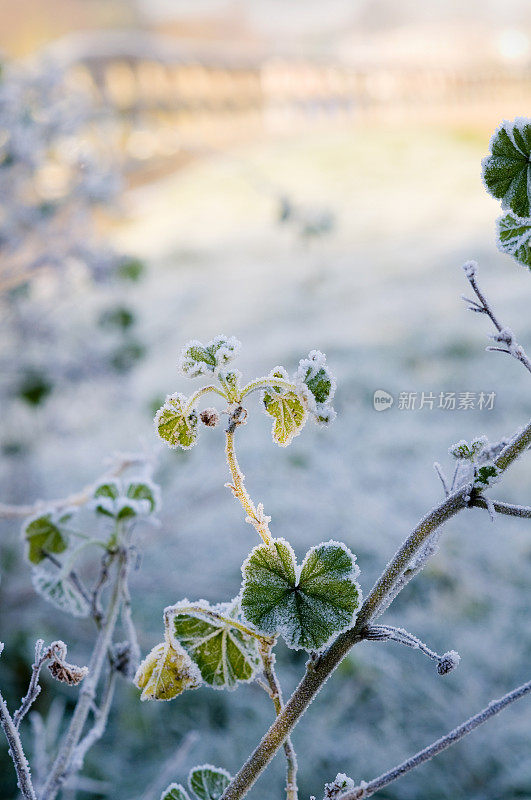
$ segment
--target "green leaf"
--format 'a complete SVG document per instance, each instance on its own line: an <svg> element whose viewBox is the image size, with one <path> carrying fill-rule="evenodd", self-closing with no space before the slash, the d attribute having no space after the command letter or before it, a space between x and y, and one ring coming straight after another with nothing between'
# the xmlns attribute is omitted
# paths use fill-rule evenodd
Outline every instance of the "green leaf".
<svg viewBox="0 0 531 800"><path fill-rule="evenodd" d="M187 399L183 394L177 393L167 397L165 403L156 414L154 422L159 437L172 448L180 447L185 450L189 449L196 443L198 420L196 410L185 411Z"/></svg>
<svg viewBox="0 0 531 800"><path fill-rule="evenodd" d="M491 463L492 464L485 464L476 468L474 479L474 487L480 489L484 489L498 482L500 474L500 470L496 465Z"/></svg>
<svg viewBox="0 0 531 800"><path fill-rule="evenodd" d="M30 519L24 523L22 531L27 543L26 556L32 564L39 564L46 558L45 553L60 554L68 548L68 536L61 525L70 518L71 514L63 514L61 518L53 512L49 512Z"/></svg>
<svg viewBox="0 0 531 800"><path fill-rule="evenodd" d="M160 800L190 800L189 795L181 784L172 783L162 792Z"/></svg>
<svg viewBox="0 0 531 800"><path fill-rule="evenodd" d="M243 583L241 607L246 619L264 634L281 634L290 648L312 651L322 648L334 634L353 625L354 614L360 603L361 591L355 580L359 572L354 556L344 544L332 541L318 545L307 552L299 574L294 553L289 543L282 539L277 539L268 544L261 544L254 548L242 567Z"/></svg>
<svg viewBox="0 0 531 800"><path fill-rule="evenodd" d="M205 345L196 340L189 341L183 349L180 361L180 367L183 374L191 378L216 372L221 367L226 365L236 357L241 346L240 342L234 337L227 337L223 335L219 335Z"/></svg>
<svg viewBox="0 0 531 800"><path fill-rule="evenodd" d="M507 253L520 263L531 270L531 219L521 219L510 213L497 219L498 244L498 248L503 252Z"/></svg>
<svg viewBox="0 0 531 800"><path fill-rule="evenodd" d="M336 383L326 363L326 356L318 350L312 350L307 359L301 359L295 377L295 383L299 388L316 422L326 424L333 421L336 415L331 403L336 389Z"/></svg>
<svg viewBox="0 0 531 800"><path fill-rule="evenodd" d="M96 512L121 520L138 516L148 515L157 510L159 502L159 491L157 486L151 482L143 480L144 481L133 481L125 485L118 481L109 481L101 484L95 489L94 494L95 501L94 505Z"/></svg>
<svg viewBox="0 0 531 800"><path fill-rule="evenodd" d="M229 403L238 403L240 400L240 388L241 372L237 370L233 370L229 371L219 371L218 376L225 389Z"/></svg>
<svg viewBox="0 0 531 800"><path fill-rule="evenodd" d="M214 688L234 689L238 682L251 680L260 666L259 652L256 639L242 632L231 624L231 620L237 612L237 607L227 603L212 607L205 600L192 605L185 600L165 610L165 618L167 622L171 641L184 647L199 669L203 680Z"/></svg>
<svg viewBox="0 0 531 800"><path fill-rule="evenodd" d="M231 776L226 770L207 764L206 765L194 767L189 774L189 787L197 796L201 800L219 800L225 790L231 781Z"/></svg>
<svg viewBox="0 0 531 800"><path fill-rule="evenodd" d="M166 638L165 641L155 646L140 665L134 679L135 685L142 690L141 700L171 700L186 690L197 688L201 682L201 677L197 668L186 651L182 647L172 645Z"/></svg>
<svg viewBox="0 0 531 800"><path fill-rule="evenodd" d="M296 392L275 387L271 387L263 393L263 402L266 413L273 417L272 438L280 446L285 447L289 445L295 436L299 434L306 422L307 412L303 402ZM285 380L290 380L285 368L278 367L271 372L269 376Z"/></svg>
<svg viewBox="0 0 531 800"><path fill-rule="evenodd" d="M155 484L147 481L140 482L133 482L128 485L126 492L126 497L138 501L146 501L149 507L150 512L153 512L157 510L159 505L160 495L158 488Z"/></svg>
<svg viewBox="0 0 531 800"><path fill-rule="evenodd" d="M504 121L495 132L490 143L491 153L483 159L482 164L484 182L490 194L500 200L503 209L512 211L519 217L531 217L531 119L517 118L511 121Z"/></svg>
<svg viewBox="0 0 531 800"><path fill-rule="evenodd" d="M52 574L43 568L33 569L32 576L32 582L36 591L49 602L62 610L76 617L87 617L91 611L87 601L76 586L68 576L63 575L59 572Z"/></svg>

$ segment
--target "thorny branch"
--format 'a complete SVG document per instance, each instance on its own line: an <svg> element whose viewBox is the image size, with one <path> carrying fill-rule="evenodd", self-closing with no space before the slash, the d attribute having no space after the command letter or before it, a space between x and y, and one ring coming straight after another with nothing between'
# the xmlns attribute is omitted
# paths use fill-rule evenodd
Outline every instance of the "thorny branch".
<svg viewBox="0 0 531 800"><path fill-rule="evenodd" d="M463 738L509 705L531 692L531 680L505 695L501 698L492 702L478 713L429 746L418 752L413 756L387 772L369 782L362 782L356 787L341 796L341 800L362 800L371 796L375 793L411 770L421 765Z"/></svg>

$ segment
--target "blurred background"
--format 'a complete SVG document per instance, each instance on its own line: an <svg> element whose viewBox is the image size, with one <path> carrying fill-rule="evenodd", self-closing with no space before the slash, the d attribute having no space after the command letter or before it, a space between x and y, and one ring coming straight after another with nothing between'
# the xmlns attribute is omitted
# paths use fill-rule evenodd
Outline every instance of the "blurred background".
<svg viewBox="0 0 531 800"><path fill-rule="evenodd" d="M256 538L227 489L222 430L204 431L199 446L187 453L166 450L155 440L151 417L167 393L190 390L175 368L182 343L226 333L244 342L238 366L250 379L282 363L291 372L312 347L322 349L338 379L337 420L327 431L308 426L286 451L272 444L267 420L256 405L239 439L241 461L251 496L264 502L273 533L291 540L299 556L319 540L343 539L357 555L365 593L414 523L442 496L433 461L449 470L448 445L484 432L493 441L511 433L529 418L529 390L519 365L485 350L487 321L467 313L459 295L467 289L460 265L468 258L478 259L484 288L502 320L531 348L530 278L520 266L496 250L494 222L500 207L482 188L479 164L500 119L527 115L531 96L531 8L525 0L327 0L253 0L17 0L0 0L0 406L0 502L18 504L64 496L95 480L114 451L141 451L154 459L163 497L160 528L141 533L142 567L132 578L133 608L143 653L161 639L163 608L183 597L228 600L239 591L240 565ZM523 520L496 519L476 509L448 523L438 554L387 613L387 621L409 628L437 650L458 649L462 666L446 678L438 678L432 663L394 644L370 643L355 648L317 698L293 737L300 761L300 797L321 796L323 784L342 770L358 780L384 771L529 676L531 637L527 611L531 573L531 532ZM191 765L208 761L236 771L271 719L273 706L259 687L244 685L232 694L200 689L169 703L140 705L136 689L122 684L106 736L87 757L86 780L66 798L159 799L158 777L191 730L198 732L173 780L182 780ZM499 800L531 797L530 708L524 701L433 762L380 793L389 800ZM35 594L22 554L19 519L0 520L0 639L7 644L0 663L0 684L11 704L25 692L35 636L67 640L73 661L84 663L94 634L90 620L73 621ZM421 393L495 393L491 407L419 408ZM529 503L530 467L523 460L494 492L505 501ZM305 655L278 646L279 671L287 695L303 672ZM251 793L258 800L281 797L284 767L281 754ZM42 712L72 707L74 691L54 684L37 701ZM0 799L17 797L5 745L0 748ZM376 414L372 397L379 388L394 395L393 407ZM416 408L402 408L401 392L417 394Z"/></svg>

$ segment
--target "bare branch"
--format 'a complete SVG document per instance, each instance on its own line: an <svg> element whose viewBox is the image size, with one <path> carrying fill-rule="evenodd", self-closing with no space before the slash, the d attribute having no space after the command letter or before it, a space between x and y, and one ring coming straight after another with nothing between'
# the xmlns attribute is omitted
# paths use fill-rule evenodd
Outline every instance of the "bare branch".
<svg viewBox="0 0 531 800"><path fill-rule="evenodd" d="M454 650L448 651L441 655L432 650L423 642L418 638L404 629L386 625L369 625L364 632L364 638L371 641L393 641L418 650L437 663L437 671L439 675L446 675L458 665L460 661L460 655Z"/></svg>
<svg viewBox="0 0 531 800"><path fill-rule="evenodd" d="M51 649L56 644L55 642L43 652L44 642L42 639L38 639L35 646L35 655L32 667L32 673L27 692L20 705L13 716L13 723L18 730L21 721L28 711L40 693L41 689L39 682L40 671L45 662L51 657Z"/></svg>
<svg viewBox="0 0 531 800"><path fill-rule="evenodd" d="M466 276L479 302L474 301L464 297L463 298L469 305L469 310L487 315L498 332L491 337L503 347L487 347L487 351L499 351L510 355L522 363L527 370L531 373L531 361L520 344L516 340L511 330L501 324L501 323L495 315L488 301L480 289L477 282L477 263L469 261L463 267Z"/></svg>
<svg viewBox="0 0 531 800"><path fill-rule="evenodd" d="M12 505L0 503L0 518L20 518L30 516L53 509L58 510L73 506L81 506L88 502L97 484L93 483L83 488L80 492L72 494L64 498L49 501L39 500L29 505ZM117 477L129 468L135 466L144 465L147 460L145 456L137 454L119 454L116 458L115 463L102 479Z"/></svg>
<svg viewBox="0 0 531 800"><path fill-rule="evenodd" d="M9 747L9 753L13 762L17 777L18 786L23 797L27 800L37 800L31 777L29 766L22 745L18 731L10 714L6 703L0 692L0 724L4 731ZM0 655L4 646L0 642Z"/></svg>
<svg viewBox="0 0 531 800"><path fill-rule="evenodd" d="M363 782L353 789L342 795L341 800L360 800L367 798L408 772L424 763L460 740L508 706L531 692L531 680L505 695L498 700L492 702L476 715L471 717L459 726L429 746L418 752L413 756L387 772L367 783Z"/></svg>
<svg viewBox="0 0 531 800"><path fill-rule="evenodd" d="M488 500L481 495L477 495L471 499L471 506L488 509L490 503L495 512L504 515L523 518L531 518L531 507L517 505L501 502Z"/></svg>
<svg viewBox="0 0 531 800"><path fill-rule="evenodd" d="M282 691L276 673L274 666L275 662L275 657L272 651L273 645L268 642L262 641L259 647L263 665L264 674L268 687L268 693L273 701L277 715L281 713L283 706ZM297 774L298 767L296 754L290 737L288 736L283 745L287 763L286 800L298 800Z"/></svg>

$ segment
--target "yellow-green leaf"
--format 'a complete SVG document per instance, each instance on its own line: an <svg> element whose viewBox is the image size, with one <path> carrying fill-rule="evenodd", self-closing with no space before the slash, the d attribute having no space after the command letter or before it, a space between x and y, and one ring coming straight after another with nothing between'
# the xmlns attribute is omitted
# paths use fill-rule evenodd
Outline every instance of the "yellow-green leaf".
<svg viewBox="0 0 531 800"><path fill-rule="evenodd" d="M305 405L301 398L295 391L287 390L273 386L262 393L265 412L273 418L272 435L274 441L280 446L285 447L289 445L295 436L299 434L305 424L307 413ZM277 367L269 376L285 380L289 380L287 373L282 367Z"/></svg>
<svg viewBox="0 0 531 800"><path fill-rule="evenodd" d="M196 688L201 684L201 676L198 669L184 648L172 645L169 641L165 641L155 646L140 665L134 679L135 685L142 690L141 700L171 700L186 690Z"/></svg>
<svg viewBox="0 0 531 800"><path fill-rule="evenodd" d="M156 429L159 436L166 444L173 448L189 449L196 443L197 437L198 417L195 409L186 410L187 399L181 392L167 397L164 404L157 413L154 420Z"/></svg>

